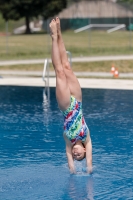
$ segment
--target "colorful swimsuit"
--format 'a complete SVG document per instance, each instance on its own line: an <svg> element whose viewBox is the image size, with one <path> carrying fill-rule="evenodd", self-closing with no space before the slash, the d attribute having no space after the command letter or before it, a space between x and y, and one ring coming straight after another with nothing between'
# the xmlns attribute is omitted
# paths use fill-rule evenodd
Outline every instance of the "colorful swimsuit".
<svg viewBox="0 0 133 200"><path fill-rule="evenodd" d="M63 111L64 119L64 134L66 134L67 138L72 142L70 143L75 144L77 140L82 140L80 141L85 142L86 139L88 134L89 134L89 130L85 122L82 112L82 102L78 102L73 96L71 96L71 100L69 108L67 110Z"/></svg>

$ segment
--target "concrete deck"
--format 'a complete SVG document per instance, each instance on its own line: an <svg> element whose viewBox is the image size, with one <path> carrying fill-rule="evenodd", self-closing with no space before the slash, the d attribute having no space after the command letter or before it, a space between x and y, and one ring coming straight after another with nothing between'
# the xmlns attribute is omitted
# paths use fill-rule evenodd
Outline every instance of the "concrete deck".
<svg viewBox="0 0 133 200"><path fill-rule="evenodd" d="M83 88L90 88L107 89L116 89L129 90L133 90L133 80L129 80L111 79L99 79L89 78L91 79L85 78L80 78L78 79L79 81L82 89ZM4 85L15 86L31 86L44 87L45 84L44 83L41 77L35 77L37 78L31 77L3 77L5 78L0 78L0 86ZM55 77L50 77L50 79L49 83L50 87L55 87L56 83L56 81Z"/></svg>
<svg viewBox="0 0 133 200"><path fill-rule="evenodd" d="M112 79L112 75L110 73L102 72L101 73L97 72L78 72L76 73L75 73L79 80L80 84L82 88L92 88L113 89L120 89L133 90L133 73L120 73L119 78L126 78L126 80L124 79ZM39 72L27 71L12 71L0 70L0 85L4 85L31 86L40 86L44 87L44 83L42 79L42 72L38 71ZM109 56L89 57L84 57L74 58L73 57L72 62L89 62L113 60L133 60L133 55L123 55L119 56ZM30 60L20 60L0 61L0 66L12 65L29 64L41 63L44 64L44 59L32 59ZM54 72L50 72L50 87L55 87L56 81Z"/></svg>

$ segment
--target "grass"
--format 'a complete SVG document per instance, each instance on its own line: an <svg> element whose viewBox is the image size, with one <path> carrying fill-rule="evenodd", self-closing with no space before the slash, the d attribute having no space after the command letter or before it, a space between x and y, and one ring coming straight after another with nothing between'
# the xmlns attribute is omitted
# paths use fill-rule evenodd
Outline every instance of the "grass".
<svg viewBox="0 0 133 200"><path fill-rule="evenodd" d="M133 50L133 45L132 41L133 37L133 32L129 33L128 31L120 31L109 34L108 35L106 31L91 31L89 34L88 31L87 31L76 34L72 31L65 31L67 32L63 32L63 36L67 50L71 52L73 57L84 56L117 55L125 54L126 55L132 54ZM45 34L22 35L14 36L16 35L11 35L7 38L4 36L0 36L0 60L21 59L26 59L43 58L50 57L51 40L49 35Z"/></svg>
<svg viewBox="0 0 133 200"><path fill-rule="evenodd" d="M75 72L85 71L83 72L110 72L110 70L113 63L117 69L118 67L119 72L122 73L133 73L133 61L131 60L123 61L123 60L121 61L113 61L115 62L109 61L92 62L82 63L74 63L73 62L72 67ZM29 71L43 71L43 64L34 64L36 65L30 64L32 65L24 65L4 66L0 66L0 70L12 70ZM50 66L50 71L53 71L53 68L51 63Z"/></svg>
<svg viewBox="0 0 133 200"><path fill-rule="evenodd" d="M133 62L132 60L128 61L124 60L126 61L113 61L115 62L109 61L104 61L96 62L80 63L73 63L73 70L78 72L82 71L91 72L110 72L112 65L114 65L117 69L118 67L119 72L122 73L129 73L133 72Z"/></svg>
<svg viewBox="0 0 133 200"><path fill-rule="evenodd" d="M105 31L87 31L76 34L72 31L64 31L63 34L64 42L65 40L66 49L72 53L72 57L86 56L115 55L128 55L132 54L133 50L133 33L126 31L119 31L109 34ZM7 38L4 36L0 36L0 60L13 60L26 59L45 58L50 57L51 41L50 36L45 33L40 34L26 35L11 35ZM113 62L122 74L124 72L128 73L133 72L133 61L129 60L130 61L115 61L114 62L110 61L97 62L79 63L73 63L73 71L104 72L110 72L111 67ZM0 69L9 70L27 70L39 71L43 70L43 65L39 65L35 64L36 65L28 65L10 66L6 66L0 67ZM54 70L51 66L49 70Z"/></svg>
<svg viewBox="0 0 133 200"><path fill-rule="evenodd" d="M0 50L1 60L6 59L6 60L15 59L23 59L32 58L30 59L39 58L44 58L48 56L47 41L47 36L45 35L21 35L17 36L9 36L8 41L8 46L6 46L6 38L4 37L0 37Z"/></svg>

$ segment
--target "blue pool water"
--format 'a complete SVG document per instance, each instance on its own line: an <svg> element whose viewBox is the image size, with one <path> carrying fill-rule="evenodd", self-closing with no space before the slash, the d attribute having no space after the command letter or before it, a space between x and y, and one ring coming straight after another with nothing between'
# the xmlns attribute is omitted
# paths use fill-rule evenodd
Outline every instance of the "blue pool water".
<svg viewBox="0 0 133 200"><path fill-rule="evenodd" d="M55 96L55 88L50 88L50 102L48 103L43 94L43 88L39 87L15 87L1 86L0 89L0 199L3 200L80 200L107 199L133 199L133 91L115 90L83 89L83 110L86 121L90 129L93 147L93 161L94 171L92 175L88 175L81 173L74 175L70 175L67 166L67 162L65 152L65 144L62 137L63 127L63 118L58 109ZM77 170L81 171L85 166L85 162L75 162Z"/></svg>

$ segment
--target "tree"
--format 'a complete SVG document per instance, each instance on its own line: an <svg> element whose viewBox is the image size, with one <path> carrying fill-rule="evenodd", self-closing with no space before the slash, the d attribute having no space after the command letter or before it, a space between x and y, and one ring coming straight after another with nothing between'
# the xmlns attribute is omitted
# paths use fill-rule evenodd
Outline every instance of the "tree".
<svg viewBox="0 0 133 200"><path fill-rule="evenodd" d="M133 0L117 0L118 3L123 3L121 4L131 10L133 10Z"/></svg>
<svg viewBox="0 0 133 200"><path fill-rule="evenodd" d="M117 0L118 3L122 3L126 5L126 4L129 5L133 5L133 0Z"/></svg>
<svg viewBox="0 0 133 200"><path fill-rule="evenodd" d="M67 3L67 0L0 0L0 10L2 14L4 19L7 21L11 19L14 20L19 20L19 19L24 17L25 18L26 28L26 33L31 33L29 24L31 19L31 18L36 17L36 18L40 16L40 15L44 16L45 19L47 19L50 17L54 16L54 15L59 13L62 9L66 7Z"/></svg>
<svg viewBox="0 0 133 200"><path fill-rule="evenodd" d="M118 0L118 2L131 3L132 5L133 1L133 0Z"/></svg>

